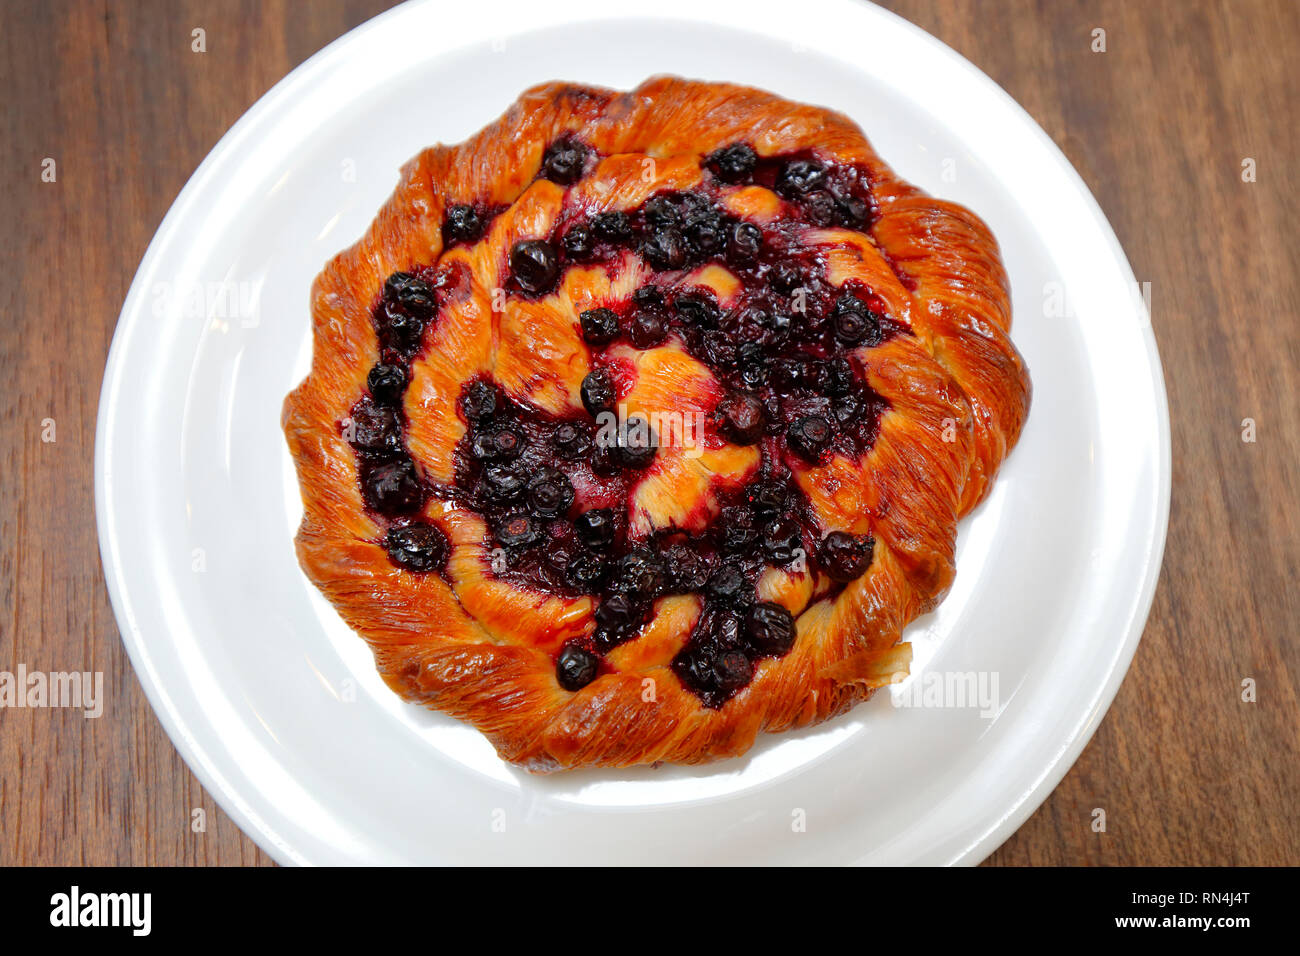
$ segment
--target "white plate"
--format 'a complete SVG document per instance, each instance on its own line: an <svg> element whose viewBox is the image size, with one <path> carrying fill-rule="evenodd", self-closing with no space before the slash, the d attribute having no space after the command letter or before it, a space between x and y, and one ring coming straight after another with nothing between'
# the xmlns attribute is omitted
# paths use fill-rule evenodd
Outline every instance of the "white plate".
<svg viewBox="0 0 1300 956"><path fill-rule="evenodd" d="M796 14L784 4L658 0L654 19L620 12L604 2L482 2L402 6L343 37L279 83L221 140L177 199L147 252L123 309L106 371L97 432L97 509L105 573L124 641L149 699L182 756L226 811L279 862L977 863L1012 832L1057 784L1100 722L1138 643L1159 568L1169 506L1169 431L1161 371L1146 312L1119 244L1080 179L1037 125L987 77L927 34L882 10L846 0L803 0ZM700 769L668 768L531 777L500 762L482 736L451 720L399 702L377 678L368 651L300 574L290 545L301 503L278 422L281 400L309 367L308 287L325 260L359 237L395 183L399 165L428 143L459 141L493 118L527 85L556 78L627 88L656 72L741 82L848 112L902 177L982 214L1001 242L1014 290L1015 336L1036 388L1028 425L988 501L961 526L957 584L940 609L907 630L917 650L915 675L976 672L998 677L997 710L897 708L909 684L810 731L765 738L747 758Z"/></svg>

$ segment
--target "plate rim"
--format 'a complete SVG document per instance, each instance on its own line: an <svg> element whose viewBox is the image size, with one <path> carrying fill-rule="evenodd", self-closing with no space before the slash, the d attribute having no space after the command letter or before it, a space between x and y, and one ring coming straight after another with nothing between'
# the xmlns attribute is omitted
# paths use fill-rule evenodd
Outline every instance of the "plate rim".
<svg viewBox="0 0 1300 956"><path fill-rule="evenodd" d="M153 236L136 271L118 317L105 366L96 419L94 473L96 524L105 582L123 645L152 709L179 754L207 792L248 837L280 864L305 864L310 862L251 807L242 795L223 781L211 758L187 727L184 718L165 695L134 613L119 552L120 533L111 507L114 412L124 384L123 374L129 342L148 309L140 307L163 250L175 240L186 211L242 137L310 75L340 59L367 34L425 4L410 1L388 10L344 33L289 72L249 107L212 147L175 198ZM1131 303L1141 323L1140 335L1150 373L1154 414L1158 428L1154 451L1156 512L1142 562L1140 583L1130 604L1123 640L1117 644L1109 670L1093 695L1085 717L1066 744L1011 807L951 861L969 866L980 862L1015 832L1042 804L1067 773L1092 738L1113 701L1135 655L1153 603L1167 538L1172 482L1170 418L1163 370L1147 305L1139 298ZM856 14L868 13L909 34L935 56L946 59L1003 104L1052 157L1078 193L1103 236L1122 276L1136 286L1136 277L1114 231L1093 194L1070 161L1035 119L989 76L955 50L907 19L877 6L841 0L815 0L828 5L851 6ZM711 22L685 2L674 2L671 17L658 16L653 19L684 18L701 24ZM647 18L618 8L602 11L599 22L614 23ZM504 6L519 0L497 0Z"/></svg>

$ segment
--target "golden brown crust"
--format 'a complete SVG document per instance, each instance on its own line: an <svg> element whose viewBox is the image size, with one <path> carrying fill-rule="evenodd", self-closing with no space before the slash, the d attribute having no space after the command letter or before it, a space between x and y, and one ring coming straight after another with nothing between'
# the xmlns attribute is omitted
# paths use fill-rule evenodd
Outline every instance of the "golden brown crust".
<svg viewBox="0 0 1300 956"><path fill-rule="evenodd" d="M668 762L695 763L745 753L758 733L808 725L843 712L907 669L910 646L898 643L905 624L937 603L951 583L957 519L980 502L1023 425L1031 396L1027 371L1008 334L1011 320L1007 281L995 241L983 222L963 207L931 198L895 177L847 117L743 87L659 77L625 93L553 83L529 90L496 122L463 144L426 149L404 167L399 185L362 240L330 261L312 288L313 360L310 376L284 401L283 426L296 464L305 508L296 546L303 569L371 648L384 679L401 695L474 724L492 740L502 757L533 770ZM477 372L491 372L509 392L544 408L572 407L587 364L572 324L578 310L631 288L611 289L596 271L570 270L554 296L493 311L490 290L504 283L509 246L518 238L545 234L563 201L563 189L536 177L546 145L569 131L604 156L596 173L573 187L607 209L633 208L657 191L699 184L703 156L729 143L747 141L762 157L803 153L868 169L877 214L866 233L827 228L810 240L825 245L830 281L862 280L912 332L858 353L871 387L890 402L873 447L857 462L840 456L797 477L824 526L873 533L877 547L869 571L831 599L811 575L772 574L761 587L797 614L798 639L786 657L762 660L753 681L716 710L703 706L666 665L700 612L695 597L664 598L643 637L609 655L613 669L574 694L557 685L553 653L567 637L591 627L591 601L520 592L489 574L485 526L478 515L435 500L423 516L445 532L453 548L448 577L413 574L392 564L379 541L384 531L363 505L354 453L339 430L380 351L369 311L387 275L460 256L473 274L472 287L430 333L436 338L416 362L406 400L410 454L430 481L450 479L453 447L466 431L454 405L461 383ZM468 202L507 206L480 244L443 253L441 226L447 206ZM669 463L667 488L644 490L650 510L701 482L697 475L743 474L743 451L727 446L717 461ZM691 394L708 385L681 386L697 372L686 358L663 354L644 386ZM730 193L733 208L759 220L773 209L771 193L756 187Z"/></svg>

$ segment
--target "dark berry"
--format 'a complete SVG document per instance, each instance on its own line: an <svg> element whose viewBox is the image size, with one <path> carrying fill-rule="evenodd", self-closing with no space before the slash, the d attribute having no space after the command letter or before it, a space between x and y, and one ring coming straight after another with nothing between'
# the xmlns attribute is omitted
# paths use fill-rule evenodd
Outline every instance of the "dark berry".
<svg viewBox="0 0 1300 956"><path fill-rule="evenodd" d="M678 544L667 549L664 554L664 563L670 587L677 593L693 593L701 590L706 586L710 573L710 567L703 557L689 547Z"/></svg>
<svg viewBox="0 0 1300 956"><path fill-rule="evenodd" d="M812 224L824 227L835 225L840 220L840 208L834 197L824 190L814 190L807 195L804 200L805 213Z"/></svg>
<svg viewBox="0 0 1300 956"><path fill-rule="evenodd" d="M592 653L576 645L569 645L558 655L556 667L556 679L560 686L567 691L576 692L591 683L597 675L599 668L599 659Z"/></svg>
<svg viewBox="0 0 1300 956"><path fill-rule="evenodd" d="M525 438L521 432L512 427L505 427L492 431L476 434L470 447L475 457L482 460L509 461L517 458L524 448Z"/></svg>
<svg viewBox="0 0 1300 956"><path fill-rule="evenodd" d="M617 449L618 461L623 468L635 470L646 469L653 461L657 452L653 436L648 421L642 416L629 417L627 431L622 437Z"/></svg>
<svg viewBox="0 0 1300 956"><path fill-rule="evenodd" d="M660 195L652 198L646 202L643 208L644 215L647 223L654 227L661 227L680 223L682 216L682 211L679 197L671 195Z"/></svg>
<svg viewBox="0 0 1300 956"><path fill-rule="evenodd" d="M759 654L778 656L784 656L793 645L796 634L794 618L786 608L773 602L759 602L749 609L746 620L746 634L750 647Z"/></svg>
<svg viewBox="0 0 1300 956"><path fill-rule="evenodd" d="M398 304L393 302L386 302L382 306L376 318L376 329L384 346L408 355L418 349L422 339L425 326L424 320L417 316L411 314Z"/></svg>
<svg viewBox="0 0 1300 956"><path fill-rule="evenodd" d="M821 565L826 574L834 580L841 583L847 583L861 576L870 565L874 549L874 539L870 536L857 536L841 531L832 531L822 540L819 550L819 557Z"/></svg>
<svg viewBox="0 0 1300 956"><path fill-rule="evenodd" d="M516 500L523 494L525 487L525 479L515 468L503 465L491 465L484 469L481 479L481 492L491 503L504 504Z"/></svg>
<svg viewBox="0 0 1300 956"><path fill-rule="evenodd" d="M553 434L553 442L559 456L567 460L575 460L584 456L591 450L591 439L587 428L570 422L565 422L557 426Z"/></svg>
<svg viewBox="0 0 1300 956"><path fill-rule="evenodd" d="M846 425L859 416L863 409L862 403L855 396L847 395L836 400L832 408L832 413L836 421L842 425Z"/></svg>
<svg viewBox="0 0 1300 956"><path fill-rule="evenodd" d="M667 331L667 324L664 318L658 313L644 310L640 310L633 314L629 336L633 345L640 349L649 349L663 341Z"/></svg>
<svg viewBox="0 0 1300 956"><path fill-rule="evenodd" d="M599 508L582 512L574 521L575 530L580 540L589 547L596 549L605 549L613 543L615 536L615 516L610 508Z"/></svg>
<svg viewBox="0 0 1300 956"><path fill-rule="evenodd" d="M737 360L737 345L728 335L720 331L711 331L704 336L702 342L702 351L705 361L715 368L726 370L734 367Z"/></svg>
<svg viewBox="0 0 1300 956"><path fill-rule="evenodd" d="M839 356L830 361L827 365L827 380L823 390L829 395L836 396L844 395L850 392L855 382L855 377L852 365L846 358Z"/></svg>
<svg viewBox="0 0 1300 956"><path fill-rule="evenodd" d="M619 632L625 632L639 623L646 611L644 603L628 593L616 592L601 601L595 612L595 620L600 627Z"/></svg>
<svg viewBox="0 0 1300 956"><path fill-rule="evenodd" d="M423 489L411 459L402 460L375 465L364 472L362 483L363 497L367 506L373 510L386 515L408 514L419 510L423 500Z"/></svg>
<svg viewBox="0 0 1300 956"><path fill-rule="evenodd" d="M468 421L478 423L486 420L496 413L498 405L498 397L496 389L484 381L475 381L466 389L462 402L463 410Z"/></svg>
<svg viewBox="0 0 1300 956"><path fill-rule="evenodd" d="M580 387L580 397L585 408L593 417L614 407L617 396L613 380L605 369L595 369L585 376Z"/></svg>
<svg viewBox="0 0 1300 956"><path fill-rule="evenodd" d="M439 528L428 524L419 523L397 528L390 528L386 535L385 546L390 559L396 564L411 571L424 572L440 567L445 562L449 549L447 538Z"/></svg>
<svg viewBox="0 0 1300 956"><path fill-rule="evenodd" d="M721 538L721 545L724 551L735 554L749 554L758 541L759 533L753 526L748 514L741 509L724 509L721 522L722 529Z"/></svg>
<svg viewBox="0 0 1300 956"><path fill-rule="evenodd" d="M683 268L687 261L687 253L685 241L680 231L672 226L661 226L653 231L643 242L640 249L641 257L655 270L675 270Z"/></svg>
<svg viewBox="0 0 1300 956"><path fill-rule="evenodd" d="M397 412L394 408L377 405L369 399L362 399L353 408L348 432L351 444L358 449L374 453L399 453L402 446L402 427Z"/></svg>
<svg viewBox="0 0 1300 956"><path fill-rule="evenodd" d="M770 370L770 382L778 389L788 391L801 385L803 364L796 359L780 358L773 361Z"/></svg>
<svg viewBox="0 0 1300 956"><path fill-rule="evenodd" d="M399 405L407 384L406 370L401 366L381 363L372 367L367 378L367 386L375 402L384 405Z"/></svg>
<svg viewBox="0 0 1300 956"><path fill-rule="evenodd" d="M717 410L721 417L721 427L727 438L736 444L745 445L754 444L762 438L764 424L764 416L761 403L753 396L737 393L733 393L723 398L719 404Z"/></svg>
<svg viewBox="0 0 1300 956"><path fill-rule="evenodd" d="M764 553L772 563L783 566L793 560L802 547L802 533L798 524L790 517L778 517L765 526L762 533L762 546Z"/></svg>
<svg viewBox="0 0 1300 956"><path fill-rule="evenodd" d="M697 255L702 258L708 258L722 253L726 245L727 237L727 224L721 214L711 209L707 209L688 218L684 226L684 233L688 242Z"/></svg>
<svg viewBox="0 0 1300 956"><path fill-rule="evenodd" d="M527 499L530 510L537 515L545 517L553 517L563 515L573 503L575 495L574 489L569 479L556 468L544 467L529 479L527 486Z"/></svg>
<svg viewBox="0 0 1300 956"><path fill-rule="evenodd" d="M558 259L554 248L545 240L524 240L514 244L509 255L509 262L512 275L521 288L529 292L538 294L548 292L554 287L559 271Z"/></svg>
<svg viewBox="0 0 1300 956"><path fill-rule="evenodd" d="M673 305L678 317L686 324L703 329L711 329L716 328L721 317L721 311L715 302L701 294L687 293L676 296Z"/></svg>
<svg viewBox="0 0 1300 956"><path fill-rule="evenodd" d="M542 534L533 518L526 514L509 514L495 522L494 534L498 543L503 547L514 550L521 550L532 546L541 540Z"/></svg>
<svg viewBox="0 0 1300 956"><path fill-rule="evenodd" d="M480 215L472 206L462 204L448 207L442 230L444 243L449 245L461 242L475 242L483 235L484 223Z"/></svg>
<svg viewBox="0 0 1300 956"><path fill-rule="evenodd" d="M731 230L727 244L727 258L735 263L744 264L751 262L756 259L761 251L763 238L762 233L758 226L748 222L740 221L735 224Z"/></svg>
<svg viewBox="0 0 1300 956"><path fill-rule="evenodd" d="M787 440L791 449L808 461L816 463L829 445L832 437L832 430L828 420L819 416L805 416L792 423L787 431Z"/></svg>
<svg viewBox="0 0 1300 956"><path fill-rule="evenodd" d="M846 310L838 310L833 318L833 328L837 340L847 345L857 345L862 344L871 345L878 344L881 339L879 317L869 310Z"/></svg>
<svg viewBox="0 0 1300 956"><path fill-rule="evenodd" d="M665 304L664 293L655 286L647 285L637 288L632 294L632 298L635 305L640 308L650 310L662 310Z"/></svg>
<svg viewBox="0 0 1300 956"><path fill-rule="evenodd" d="M788 294L801 286L803 277L797 265L793 262L783 261L774 264L768 276L769 282L776 291Z"/></svg>
<svg viewBox="0 0 1300 956"><path fill-rule="evenodd" d="M587 154L587 149L575 141L565 138L551 144L544 154L539 175L544 178L561 185L569 185L575 182L581 177Z"/></svg>
<svg viewBox="0 0 1300 956"><path fill-rule="evenodd" d="M761 517L768 517L783 514L790 508L790 491L785 483L773 480L758 482L747 487L746 492L746 501L755 514Z"/></svg>
<svg viewBox="0 0 1300 956"><path fill-rule="evenodd" d="M675 669L689 687L702 697L706 704L715 706L723 702L752 679L753 665L741 650L725 649L712 642L687 648L674 662Z"/></svg>
<svg viewBox="0 0 1300 956"><path fill-rule="evenodd" d="M395 272L386 280L384 288L384 300L402 307L416 317L427 318L435 310L436 304L433 291L427 283L417 277L405 272Z"/></svg>
<svg viewBox="0 0 1300 956"><path fill-rule="evenodd" d="M826 168L819 163L806 160L794 160L785 164L778 175L776 182L776 192L789 199L797 199L820 187L826 179Z"/></svg>
<svg viewBox="0 0 1300 956"><path fill-rule="evenodd" d="M582 336L586 343L593 346L600 347L608 344L619 336L619 318L617 314L608 308L596 308L583 311L579 317Z"/></svg>
<svg viewBox="0 0 1300 956"><path fill-rule="evenodd" d="M625 212L612 211L598 214L592 218L592 228L596 236L604 241L617 243L626 242L632 235L631 221Z"/></svg>
<svg viewBox="0 0 1300 956"><path fill-rule="evenodd" d="M616 589L630 596L638 602L647 602L657 596L664 584L664 569L658 558L644 549L638 549L624 556L618 563L618 579L615 585Z"/></svg>
<svg viewBox="0 0 1300 956"><path fill-rule="evenodd" d="M837 339L847 344L853 345L862 344L870 347L879 344L882 339L881 323L882 317L865 302L852 293L845 293L838 298L835 304L832 317L832 323Z"/></svg>
<svg viewBox="0 0 1300 956"><path fill-rule="evenodd" d="M749 587L748 581L742 571L733 564L725 564L711 574L707 584L707 589L710 596L718 601L726 603L735 603L741 601Z"/></svg>
<svg viewBox="0 0 1300 956"><path fill-rule="evenodd" d="M762 386L768 379L768 370L765 364L758 363L746 363L741 367L740 379L741 385L747 389L756 389Z"/></svg>
<svg viewBox="0 0 1300 956"><path fill-rule="evenodd" d="M718 149L707 157L706 166L721 180L728 183L738 183L746 181L753 173L756 167L758 158L756 152L745 143L736 143Z"/></svg>
<svg viewBox="0 0 1300 956"><path fill-rule="evenodd" d="M818 359L810 359L803 364L800 371L800 381L805 387L817 392L823 392L830 381L830 371L827 363Z"/></svg>
<svg viewBox="0 0 1300 956"><path fill-rule="evenodd" d="M565 569L565 580L573 587L584 592L589 592L595 590L605 578L608 571L607 561L595 554L578 554L571 559Z"/></svg>
<svg viewBox="0 0 1300 956"><path fill-rule="evenodd" d="M589 262L595 252L596 242L591 230L588 226L580 223L573 226L564 234L561 244L565 254L570 260L577 262Z"/></svg>

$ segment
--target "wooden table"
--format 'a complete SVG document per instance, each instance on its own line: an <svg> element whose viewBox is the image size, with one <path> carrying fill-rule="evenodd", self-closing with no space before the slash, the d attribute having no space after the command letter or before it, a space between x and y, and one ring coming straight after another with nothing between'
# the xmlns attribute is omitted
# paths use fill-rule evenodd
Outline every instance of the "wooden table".
<svg viewBox="0 0 1300 956"><path fill-rule="evenodd" d="M1164 364L1173 425L1174 495L1165 562L1150 621L1127 679L1092 743L1044 806L990 860L996 864L1300 864L1300 748L1298 734L1300 517L1300 201L1295 179L1300 121L1300 5L1291 0L1167 0L1161 3L901 0L888 5L956 48L1008 90L1060 145L1098 197L1141 280L1151 282L1154 326ZM95 534L92 456L101 373L121 301L154 230L189 175L225 130L291 67L386 5L381 2L31 2L0 10L0 88L8 92L0 118L0 259L3 482L0 486L0 669L103 670L108 710L96 721L62 710L0 710L0 863L265 864L270 860L219 811L176 753L145 700L119 639L103 581ZM191 811L207 808L207 832L191 832ZM205 29L207 53L191 52L193 29ZM1096 807L1107 810L1107 833L1090 829ZM43 159L56 160L57 182L42 182ZM1257 682L1257 702L1240 700L1245 678ZM1098 27L1106 31L1106 52L1090 50ZM44 419L55 420L55 442L42 441ZM1246 418L1255 421L1256 442L1241 440ZM1246 158L1255 160L1256 182L1242 181Z"/></svg>

